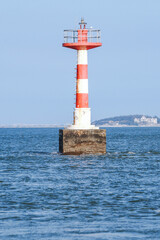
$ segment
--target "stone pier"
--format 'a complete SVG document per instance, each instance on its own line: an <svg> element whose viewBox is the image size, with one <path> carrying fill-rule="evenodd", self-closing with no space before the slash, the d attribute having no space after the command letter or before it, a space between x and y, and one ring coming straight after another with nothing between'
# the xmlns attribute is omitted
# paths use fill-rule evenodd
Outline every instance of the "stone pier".
<svg viewBox="0 0 160 240"><path fill-rule="evenodd" d="M104 129L60 129L59 132L59 152L65 155L71 155L90 154L105 154L106 152L106 130Z"/></svg>

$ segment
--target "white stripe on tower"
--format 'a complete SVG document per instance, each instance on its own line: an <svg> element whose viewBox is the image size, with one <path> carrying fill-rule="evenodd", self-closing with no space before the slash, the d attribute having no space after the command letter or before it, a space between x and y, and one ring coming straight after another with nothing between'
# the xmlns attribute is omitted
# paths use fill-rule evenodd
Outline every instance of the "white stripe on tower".
<svg viewBox="0 0 160 240"><path fill-rule="evenodd" d="M78 79L77 92L78 93L88 93L88 83L87 79Z"/></svg>
<svg viewBox="0 0 160 240"><path fill-rule="evenodd" d="M84 64L88 65L87 50L77 50L77 64Z"/></svg>

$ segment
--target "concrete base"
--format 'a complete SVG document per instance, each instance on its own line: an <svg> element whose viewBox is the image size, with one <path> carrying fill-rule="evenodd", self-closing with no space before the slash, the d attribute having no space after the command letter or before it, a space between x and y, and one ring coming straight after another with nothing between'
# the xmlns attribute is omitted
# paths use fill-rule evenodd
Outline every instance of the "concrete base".
<svg viewBox="0 0 160 240"><path fill-rule="evenodd" d="M106 152L106 130L104 129L83 129L85 130L79 129L81 130L75 129L60 129L59 132L59 152L66 155L71 155L90 154L105 154Z"/></svg>

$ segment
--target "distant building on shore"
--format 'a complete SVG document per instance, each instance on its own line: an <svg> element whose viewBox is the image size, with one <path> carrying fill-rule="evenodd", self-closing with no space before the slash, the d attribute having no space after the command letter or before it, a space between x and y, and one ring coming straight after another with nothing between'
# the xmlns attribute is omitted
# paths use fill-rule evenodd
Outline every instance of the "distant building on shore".
<svg viewBox="0 0 160 240"><path fill-rule="evenodd" d="M158 123L158 119L155 117L156 118L153 117L149 117L143 116L139 118L134 118L134 123L138 124L139 125L156 125Z"/></svg>

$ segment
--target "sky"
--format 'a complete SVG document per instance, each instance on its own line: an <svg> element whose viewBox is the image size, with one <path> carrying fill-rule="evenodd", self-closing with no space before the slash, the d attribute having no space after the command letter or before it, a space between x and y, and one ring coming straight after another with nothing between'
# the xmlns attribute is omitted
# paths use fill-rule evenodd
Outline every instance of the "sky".
<svg viewBox="0 0 160 240"><path fill-rule="evenodd" d="M91 107L92 121L114 116L136 114L156 115L160 117L160 0L101 0L97 1L93 0L83 0L79 1L71 0L64 1L44 0L0 0L0 124L67 124L72 122L75 99L74 95L75 91L75 83L76 51L74 50L62 47L63 39L63 29L76 29L81 18L84 17L88 27L101 30L102 47L94 49L88 51L89 105Z"/></svg>

